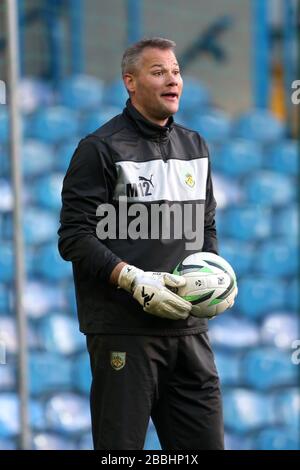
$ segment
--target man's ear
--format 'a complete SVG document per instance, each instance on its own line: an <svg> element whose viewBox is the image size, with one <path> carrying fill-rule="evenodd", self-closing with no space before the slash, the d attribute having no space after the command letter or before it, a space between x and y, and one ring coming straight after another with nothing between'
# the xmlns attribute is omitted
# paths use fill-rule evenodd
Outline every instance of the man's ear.
<svg viewBox="0 0 300 470"><path fill-rule="evenodd" d="M135 79L134 75L130 73L127 73L123 75L123 80L126 88L130 94L133 94L135 91Z"/></svg>

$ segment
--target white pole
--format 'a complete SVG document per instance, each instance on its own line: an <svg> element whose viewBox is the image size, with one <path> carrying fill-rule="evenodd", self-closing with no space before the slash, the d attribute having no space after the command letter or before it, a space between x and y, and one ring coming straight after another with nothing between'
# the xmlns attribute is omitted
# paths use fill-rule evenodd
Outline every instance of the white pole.
<svg viewBox="0 0 300 470"><path fill-rule="evenodd" d="M19 64L18 28L17 13L17 4L16 0L6 0L7 55L8 75L8 103L10 110L10 145L11 167L11 175L13 187L14 203L13 220L14 218L14 241L15 263L15 302L19 345L18 356L18 384L20 403L20 445L21 449L30 449L31 445L28 406L28 387L27 364L27 323L22 301L23 297L25 279L24 256L24 246L22 224L22 187L21 164L21 120L18 96Z"/></svg>

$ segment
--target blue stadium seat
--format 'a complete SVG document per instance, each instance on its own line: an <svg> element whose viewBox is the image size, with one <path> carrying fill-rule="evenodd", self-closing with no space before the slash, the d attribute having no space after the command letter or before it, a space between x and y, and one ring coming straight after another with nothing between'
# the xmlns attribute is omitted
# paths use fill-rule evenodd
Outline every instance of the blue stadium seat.
<svg viewBox="0 0 300 470"><path fill-rule="evenodd" d="M12 210L13 206L13 202L12 187L8 179L2 178L0 180L0 212L7 212Z"/></svg>
<svg viewBox="0 0 300 470"><path fill-rule="evenodd" d="M58 281L67 279L72 277L72 267L71 263L66 263L61 257L58 252L57 243L53 242L36 249L36 274L46 280L53 281Z"/></svg>
<svg viewBox="0 0 300 470"><path fill-rule="evenodd" d="M9 170L9 160L7 147L3 144L0 143L0 178L9 178L10 175Z"/></svg>
<svg viewBox="0 0 300 470"><path fill-rule="evenodd" d="M32 177L46 173L49 173L54 167L54 152L50 145L48 145L43 142L37 140L31 139L26 139L22 146L22 163L23 175L26 177Z"/></svg>
<svg viewBox="0 0 300 470"><path fill-rule="evenodd" d="M32 196L34 200L35 205L54 210L59 211L61 207L61 194L62 186L64 175L61 173L51 173L51 174L44 176L36 178L34 185L32 188Z"/></svg>
<svg viewBox="0 0 300 470"><path fill-rule="evenodd" d="M249 272L253 269L253 264L255 251L255 247L253 243L230 239L225 238L220 241L220 255L230 263L234 269L236 274L238 278L243 275L247 274ZM217 224L218 233L219 231L219 224Z"/></svg>
<svg viewBox="0 0 300 470"><path fill-rule="evenodd" d="M12 361L5 356L5 345L1 337L1 330L0 333L0 393L4 391L11 391L15 389L17 384L16 383L16 374L15 365L11 363ZM6 363L2 362L6 359ZM1 351L4 347L3 352Z"/></svg>
<svg viewBox="0 0 300 470"><path fill-rule="evenodd" d="M290 243L293 239L294 241L299 239L299 219L298 208L297 204L290 204L290 205L279 210L274 213L273 222L273 232L274 236L280 236L285 239Z"/></svg>
<svg viewBox="0 0 300 470"><path fill-rule="evenodd" d="M287 286L280 278L276 280L270 277L256 276L253 270L253 277L244 277L239 282L239 290L237 298L235 302L235 307L243 314L254 319L258 319L271 311L283 309L285 306L285 302Z"/></svg>
<svg viewBox="0 0 300 470"><path fill-rule="evenodd" d="M87 432L80 438L78 443L77 445L77 449L82 450L92 450L93 448L93 443L92 436L91 432Z"/></svg>
<svg viewBox="0 0 300 470"><path fill-rule="evenodd" d="M249 173L261 169L263 158L262 150L260 144L256 142L244 139L236 139L225 143L218 150L213 162L213 167L215 171L220 171L226 175L235 177L239 177Z"/></svg>
<svg viewBox="0 0 300 470"><path fill-rule="evenodd" d="M0 393L0 434L1 438L9 438L17 435L20 429L19 416L18 410L19 404L18 397L16 393Z"/></svg>
<svg viewBox="0 0 300 470"><path fill-rule="evenodd" d="M148 427L143 450L161 450L161 446L157 435L155 427L151 419L150 419Z"/></svg>
<svg viewBox="0 0 300 470"><path fill-rule="evenodd" d="M297 383L297 387L293 387L288 389L278 391L275 397L275 405L278 415L278 420L284 425L285 425L299 436L300 426L299 420L300 410L300 394L298 385ZM299 365L294 364L294 369L298 369ZM295 370L295 374L297 374L297 370Z"/></svg>
<svg viewBox="0 0 300 470"><path fill-rule="evenodd" d="M299 279L300 278L296 277L293 279L288 281L288 291L286 294L286 302L287 308L289 308L293 311L298 312L299 310Z"/></svg>
<svg viewBox="0 0 300 470"><path fill-rule="evenodd" d="M79 354L74 360L73 365L73 375L72 373L73 381L73 388L80 392L88 395L90 391L91 384L92 378L90 366L89 356L87 352Z"/></svg>
<svg viewBox="0 0 300 470"><path fill-rule="evenodd" d="M269 111L265 109L253 109L245 113L238 118L235 124L235 136L258 141L264 143L271 143L280 139L284 133L284 125Z"/></svg>
<svg viewBox="0 0 300 470"><path fill-rule="evenodd" d="M53 433L46 432L42 432L33 435L32 442L32 450L55 450L60 451L67 450L78 450L76 443L76 441L62 435Z"/></svg>
<svg viewBox="0 0 300 470"><path fill-rule="evenodd" d="M102 81L95 77L82 74L68 77L62 80L59 85L60 101L62 105L78 110L91 110L99 108L103 99L104 86Z"/></svg>
<svg viewBox="0 0 300 470"><path fill-rule="evenodd" d="M290 351L284 351L280 349L268 347L259 347L247 352L241 362L242 378L242 383L245 385L262 390L269 389L273 387L296 385L297 381L297 369L291 361L291 357Z"/></svg>
<svg viewBox="0 0 300 470"><path fill-rule="evenodd" d="M271 218L272 214L269 208L259 207L252 205L241 205L238 207L233 207L226 210L223 215L222 222L224 224L223 231L228 236L238 240L253 242L253 240L257 240L267 238L271 235L272 224L272 220Z"/></svg>
<svg viewBox="0 0 300 470"><path fill-rule="evenodd" d="M80 140L79 136L74 138L67 142L65 142L57 146L56 152L57 154L55 163L54 168L55 166L55 171L65 174L66 172L72 157L75 151Z"/></svg>
<svg viewBox="0 0 300 470"><path fill-rule="evenodd" d="M48 143L59 143L66 139L70 139L78 134L79 120L77 111L61 106L53 106L47 108L38 110L28 122L28 125L26 131L26 136L36 138Z"/></svg>
<svg viewBox="0 0 300 470"><path fill-rule="evenodd" d="M12 295L11 290L6 284L2 283L0 283L0 315L2 314L6 314L10 313L12 306ZM3 263L0 263L0 267L1 265ZM1 267L0 270L2 269Z"/></svg>
<svg viewBox="0 0 300 470"><path fill-rule="evenodd" d="M208 107L211 101L211 95L207 87L200 81L187 75L184 79L184 85L183 92L181 96L180 107L181 111L188 117L192 117L195 113L199 113Z"/></svg>
<svg viewBox="0 0 300 470"><path fill-rule="evenodd" d="M209 326L209 335L213 344L217 347L222 347L235 350L241 348L253 347L259 343L259 330L256 324L246 319L239 317L228 311L223 314L210 321Z"/></svg>
<svg viewBox="0 0 300 470"><path fill-rule="evenodd" d="M14 273L14 259L12 243L11 242L7 242L1 241L0 248L0 282L11 282L13 281Z"/></svg>
<svg viewBox="0 0 300 470"><path fill-rule="evenodd" d="M200 133L201 136L211 142L214 143L223 141L229 138L231 130L231 122L229 116L224 112L218 109L212 108L208 108L205 112L196 114L189 119L189 123L192 129Z"/></svg>
<svg viewBox="0 0 300 470"><path fill-rule="evenodd" d="M17 450L17 443L15 439L5 439L0 437L0 450L7 450L5 451L12 450Z"/></svg>
<svg viewBox="0 0 300 470"><path fill-rule="evenodd" d="M47 351L63 354L69 354L78 352L85 348L85 342L84 335L79 332L77 319L58 313L53 313L41 319L39 325L39 333L42 343Z"/></svg>
<svg viewBox="0 0 300 470"><path fill-rule="evenodd" d="M264 318L261 327L261 335L263 343L267 345L272 345L278 348L288 349L290 351L291 346L294 341L298 339L298 318L296 313L291 313L287 311L285 312L275 312L270 314Z"/></svg>
<svg viewBox="0 0 300 470"><path fill-rule="evenodd" d="M260 274L275 278L279 276L294 276L297 274L299 265L297 253L298 249L296 240L294 240L292 244L288 244L286 239L282 238L280 239L268 240L260 244L259 248L259 252L256 253L255 260L256 271Z"/></svg>
<svg viewBox="0 0 300 470"><path fill-rule="evenodd" d="M1 334L0 338L3 343L4 341L6 355L15 354L18 352L18 341L16 320L14 316L10 316L6 315L7 316L0 316L0 330ZM32 324L30 322L28 325L28 341L29 347L36 347L39 341L35 330ZM12 358L7 359L11 365L12 362Z"/></svg>
<svg viewBox="0 0 300 470"><path fill-rule="evenodd" d="M299 441L299 435L288 428L282 427L271 427L263 430L259 432L254 441L254 445L256 450L281 450L285 451L290 450L300 450Z"/></svg>
<svg viewBox="0 0 300 470"><path fill-rule="evenodd" d="M85 432L90 429L90 412L89 399L80 396L73 393L57 393L50 398L46 403L45 409L45 413L47 420L47 426L49 430L57 432L68 433L80 433Z"/></svg>
<svg viewBox="0 0 300 470"><path fill-rule="evenodd" d="M238 385L241 377L240 364L240 358L239 354L226 352L219 349L215 351L215 360L217 368L221 381L222 386L229 386Z"/></svg>
<svg viewBox="0 0 300 470"><path fill-rule="evenodd" d="M29 317L34 319L42 317L52 311L59 310L57 311L64 310L67 306L66 295L62 286L52 283L43 282L39 279L31 279L25 284L24 301L24 307L26 312Z"/></svg>
<svg viewBox="0 0 300 470"><path fill-rule="evenodd" d="M126 102L129 96L122 79L117 79L105 85L103 100L103 104L110 106L114 106L123 109L125 106Z"/></svg>
<svg viewBox="0 0 300 470"><path fill-rule="evenodd" d="M70 390L72 385L72 360L62 355L52 353L37 351L31 351L29 355L30 387L31 394L35 395L37 394L53 392L59 390Z"/></svg>
<svg viewBox="0 0 300 470"><path fill-rule="evenodd" d="M291 175L296 177L299 172L298 150L298 142L295 140L283 140L272 147L268 153L266 157L266 166L272 170Z"/></svg>
<svg viewBox="0 0 300 470"><path fill-rule="evenodd" d="M271 206L280 207L289 204L296 199L296 185L292 178L286 175L268 171L262 171L249 175L244 182L245 196L250 203L259 204L263 206Z"/></svg>
<svg viewBox="0 0 300 470"><path fill-rule="evenodd" d="M252 450L252 442L251 438L246 436L242 436L238 434L236 434L225 432L224 440L225 442L225 450Z"/></svg>
<svg viewBox="0 0 300 470"><path fill-rule="evenodd" d="M214 194L217 201L218 209L224 209L230 206L230 207L240 203L243 197L243 194L240 187L239 183L231 181L228 177L225 176L220 173L213 173Z"/></svg>
<svg viewBox="0 0 300 470"><path fill-rule="evenodd" d="M115 106L103 107L97 111L90 113L83 119L81 128L83 136L95 131L97 129L122 112L122 109Z"/></svg>
<svg viewBox="0 0 300 470"><path fill-rule="evenodd" d="M273 425L276 421L276 410L274 409L273 402L268 396L257 392L242 388L227 389L223 394L223 405L225 425L228 432L241 433L251 432L252 431L257 430L264 426Z"/></svg>
<svg viewBox="0 0 300 470"><path fill-rule="evenodd" d="M21 110L26 114L31 113L41 107L49 106L53 104L55 99L54 91L51 83L43 80L31 77L25 77L20 79L19 86L19 93Z"/></svg>
<svg viewBox="0 0 300 470"><path fill-rule="evenodd" d="M9 125L7 108L5 106L1 106L0 104L0 143L4 143L7 142L8 138L9 127L7 126Z"/></svg>

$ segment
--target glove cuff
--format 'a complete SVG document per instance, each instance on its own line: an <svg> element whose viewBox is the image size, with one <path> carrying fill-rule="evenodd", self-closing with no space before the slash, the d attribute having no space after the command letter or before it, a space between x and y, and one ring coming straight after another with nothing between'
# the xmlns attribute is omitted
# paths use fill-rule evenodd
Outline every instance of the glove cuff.
<svg viewBox="0 0 300 470"><path fill-rule="evenodd" d="M132 293L134 288L134 282L136 277L138 273L142 273L143 271L136 267L128 264L124 266L120 272L118 279L118 286L122 288L128 292Z"/></svg>

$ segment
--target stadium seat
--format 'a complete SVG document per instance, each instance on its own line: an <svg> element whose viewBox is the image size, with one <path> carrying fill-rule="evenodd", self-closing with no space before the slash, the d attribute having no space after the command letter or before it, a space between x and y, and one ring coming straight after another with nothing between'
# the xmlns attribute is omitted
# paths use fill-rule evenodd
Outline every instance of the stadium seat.
<svg viewBox="0 0 300 470"><path fill-rule="evenodd" d="M91 385L92 378L90 366L89 356L87 351L77 355L73 362L73 371L72 375L73 381L73 388L79 392L83 393L87 395L89 394Z"/></svg>
<svg viewBox="0 0 300 470"><path fill-rule="evenodd" d="M218 210L226 209L229 206L239 203L242 198L242 193L238 184L233 182L227 177L224 176L220 173L213 173L214 196L217 202Z"/></svg>
<svg viewBox="0 0 300 470"><path fill-rule="evenodd" d="M281 427L274 427L261 430L255 438L254 441L254 449L259 450L279 450L283 451L294 450L300 450L299 443L299 434L292 432L289 428Z"/></svg>
<svg viewBox="0 0 300 470"><path fill-rule="evenodd" d="M47 425L48 429L55 432L70 433L80 433L85 432L90 429L90 412L89 399L72 393L57 393L50 398L46 403L45 408L45 414L47 421Z"/></svg>
<svg viewBox="0 0 300 470"><path fill-rule="evenodd" d="M48 175L43 176L35 179L35 182L32 188L32 197L34 201L35 205L54 210L59 211L61 207L61 194L62 186L64 175L61 173L51 173Z"/></svg>
<svg viewBox="0 0 300 470"><path fill-rule="evenodd" d="M32 77L25 77L20 79L19 86L19 92L20 106L22 111L26 114L31 113L37 110L38 108L53 105L55 98L54 91L50 82Z"/></svg>
<svg viewBox="0 0 300 470"><path fill-rule="evenodd" d="M0 437L0 450L10 451L13 450L17 450L17 443L15 439L5 439Z"/></svg>
<svg viewBox="0 0 300 470"><path fill-rule="evenodd" d="M237 240L253 242L255 240L267 238L271 235L272 223L272 214L269 208L263 207L259 207L252 205L241 205L237 207L228 208L224 213L222 219L222 223L224 224L223 231L227 236Z"/></svg>
<svg viewBox="0 0 300 470"><path fill-rule="evenodd" d="M281 424L285 425L292 431L299 436L300 428L299 418L300 412L300 395L298 383L296 387L288 388L278 391L275 396L275 405L278 415L278 419ZM294 369L298 369L299 365L293 364ZM295 370L295 374L297 374L297 370ZM300 357L300 355L297 356Z"/></svg>
<svg viewBox="0 0 300 470"><path fill-rule="evenodd" d="M261 146L259 143L244 139L234 139L236 140L229 141L220 146L213 160L213 167L215 171L219 171L226 175L234 177L241 177L251 172L259 170L262 166L263 156Z"/></svg>
<svg viewBox="0 0 300 470"><path fill-rule="evenodd" d="M122 108L114 106L106 106L99 110L89 114L83 119L81 127L83 137L97 130L101 126L122 112Z"/></svg>
<svg viewBox="0 0 300 470"><path fill-rule="evenodd" d="M72 363L71 359L62 355L47 352L37 351L31 351L29 355L29 365L30 391L32 395L53 392L58 390L70 390L72 383Z"/></svg>
<svg viewBox="0 0 300 470"><path fill-rule="evenodd" d="M291 361L291 357L290 351L284 351L276 348L268 347L257 347L246 353L241 362L242 378L242 382L244 385L263 390L284 386L296 385L297 381L297 369Z"/></svg>
<svg viewBox="0 0 300 470"><path fill-rule="evenodd" d="M294 276L297 274L299 265L297 256L295 256L298 248L296 240L289 244L285 238L278 239L270 240L262 242L259 246L259 252L257 252L254 260L255 270L260 274L275 278L281 276Z"/></svg>
<svg viewBox="0 0 300 470"><path fill-rule="evenodd" d="M267 316L263 318L263 321L261 327L261 335L263 343L267 345L272 345L278 348L286 349L290 351L291 346L293 342L298 339L298 318L296 314L291 313L287 311L277 312L271 313Z"/></svg>
<svg viewBox="0 0 300 470"><path fill-rule="evenodd" d="M183 78L184 82L184 86L183 91L181 96L180 105L181 112L188 118L193 117L194 113L200 113L207 108L211 101L211 95L207 87L200 81L192 77L186 76Z"/></svg>
<svg viewBox="0 0 300 470"><path fill-rule="evenodd" d="M255 247L254 243L246 242L241 241L232 239L225 238L221 238L220 245L219 254L231 264L234 269L238 279L242 275L246 274L253 269L253 263L255 251ZM219 233L219 225L217 222L217 228Z"/></svg>
<svg viewBox="0 0 300 470"><path fill-rule="evenodd" d="M299 172L299 166L298 155L299 151L298 146L298 142L295 140L282 140L282 141L273 146L269 151L266 157L266 166L270 169L278 172L282 174L284 173L292 176L296 176Z"/></svg>
<svg viewBox="0 0 300 470"><path fill-rule="evenodd" d="M13 200L12 187L8 179L1 178L0 181L0 212L7 212L12 210L13 206Z"/></svg>
<svg viewBox="0 0 300 470"><path fill-rule="evenodd" d="M112 106L123 109L127 100L129 96L122 80L121 79L117 79L113 81L106 84L104 90L103 100L103 104L108 106Z"/></svg>
<svg viewBox="0 0 300 470"><path fill-rule="evenodd" d="M223 407L226 426L228 432L241 433L251 432L259 429L265 426L272 425L276 422L276 410L274 409L273 402L269 397L258 392L242 388L237 388L233 389L227 389L223 394Z"/></svg>
<svg viewBox="0 0 300 470"><path fill-rule="evenodd" d="M9 160L7 147L3 144L0 143L0 179L9 178L10 175L9 170Z"/></svg>
<svg viewBox="0 0 300 470"><path fill-rule="evenodd" d="M16 320L14 316L10 316L6 315L7 316L0 316L0 338L2 342L5 346L5 350L6 356L12 354L16 354L18 351L18 341ZM38 344L38 340L36 332L32 325L29 322L27 330L28 338L27 336L29 347L34 347ZM11 359L9 359L9 360L11 364Z"/></svg>
<svg viewBox="0 0 300 470"><path fill-rule="evenodd" d="M66 139L70 139L78 134L79 120L77 111L61 106L54 106L41 109L34 113L30 120L28 118L28 124L25 132L27 137L35 138L48 143L59 143Z"/></svg>
<svg viewBox="0 0 300 470"><path fill-rule="evenodd" d="M12 243L10 242L6 242L2 241L0 245L0 278L0 282L11 282L13 281L14 273L14 259Z"/></svg>
<svg viewBox="0 0 300 470"><path fill-rule="evenodd" d="M6 143L8 139L9 125L7 109L5 106L1 106L0 104L0 144L2 143Z"/></svg>
<svg viewBox="0 0 300 470"><path fill-rule="evenodd" d="M214 108L208 108L205 112L196 114L189 119L189 124L193 130L196 130L204 139L209 141L213 143L218 143L228 139L230 135L231 129L231 121L229 116L224 112L218 109Z"/></svg>
<svg viewBox="0 0 300 470"><path fill-rule="evenodd" d="M0 315L6 314L10 313L12 306L12 295L10 287L6 284L4 283L0 283ZM2 243L1 239L0 242Z"/></svg>
<svg viewBox="0 0 300 470"><path fill-rule="evenodd" d="M50 145L48 145L43 142L37 140L31 139L26 139L22 147L22 163L23 175L27 178L49 173L54 167L54 152Z"/></svg>
<svg viewBox="0 0 300 470"><path fill-rule="evenodd" d="M11 391L15 389L17 384L16 379L16 374L15 365L11 363L11 358L8 364L8 360L5 354L5 344L1 338L1 330L0 332L0 393L6 391ZM3 361L6 360L6 363ZM3 347L3 352L2 350Z"/></svg>
<svg viewBox="0 0 300 470"><path fill-rule="evenodd" d="M58 313L53 313L48 315L40 320L38 330L42 343L47 351L66 355L78 352L85 348L85 339L83 334L79 332L77 319Z"/></svg>
<svg viewBox="0 0 300 470"><path fill-rule="evenodd" d="M66 142L62 143L56 147L56 158L54 166L56 172L65 174L67 170L72 157L75 151L80 140L79 136L74 138Z"/></svg>
<svg viewBox="0 0 300 470"><path fill-rule="evenodd" d="M290 176L269 171L262 171L249 175L244 182L245 196L250 203L257 204L268 207L268 206L279 207L289 204L296 199L296 186L294 181Z"/></svg>
<svg viewBox="0 0 300 470"><path fill-rule="evenodd" d="M225 438L224 436L225 446L225 450L252 450L252 441L250 437L244 436L239 435L241 434L236 434L225 432Z"/></svg>
<svg viewBox="0 0 300 470"><path fill-rule="evenodd" d="M82 437L81 436L77 445L77 449L82 450L92 450L93 448L93 443L92 436L91 432L86 432Z"/></svg>
<svg viewBox="0 0 300 470"><path fill-rule="evenodd" d="M235 302L235 307L244 315L254 319L258 319L272 311L283 309L285 306L286 290L286 283L280 278L275 279L270 277L259 276L255 275L255 270L253 270L252 275L254 277L243 277L239 282L239 290L237 298Z"/></svg>
<svg viewBox="0 0 300 470"><path fill-rule="evenodd" d="M44 245L36 249L36 274L43 279L50 281L59 281L69 279L71 279L72 275L72 267L71 263L66 263L60 256L57 247L57 243L53 242L52 243Z"/></svg>
<svg viewBox="0 0 300 470"><path fill-rule="evenodd" d="M47 314L52 311L65 309L67 306L65 293L62 286L56 285L52 283L43 282L39 280L31 279L25 284L24 301L24 308L27 315L31 318L39 318Z"/></svg>
<svg viewBox="0 0 300 470"><path fill-rule="evenodd" d="M10 393L0 393L0 437L5 439L8 438L13 437L18 435L20 431L19 412L19 408L20 404L19 399L16 393ZM32 428L36 428L38 429L46 426L43 413L42 405L37 400L31 399L29 402L29 410L30 424Z"/></svg>
<svg viewBox="0 0 300 470"><path fill-rule="evenodd" d="M299 239L299 217L298 208L297 204L290 204L275 212L273 218L273 235L286 239L290 243L291 241L295 241Z"/></svg>
<svg viewBox="0 0 300 470"><path fill-rule="evenodd" d="M288 281L289 290L286 293L286 306L295 312L299 312L299 279L300 278L296 277Z"/></svg>
<svg viewBox="0 0 300 470"><path fill-rule="evenodd" d="M213 344L217 347L221 347L233 349L252 347L258 344L259 340L259 330L255 323L251 322L248 320L237 316L228 311L210 321L209 326L209 335Z"/></svg>
<svg viewBox="0 0 300 470"><path fill-rule="evenodd" d="M42 432L33 435L32 442L32 450L55 450L60 451L67 450L78 450L78 448L75 441L70 438L58 434L46 432Z"/></svg>
<svg viewBox="0 0 300 470"><path fill-rule="evenodd" d="M227 350L226 352L219 349L215 350L215 360L217 368L221 381L222 386L229 386L238 385L241 377L240 364L240 356L235 353L229 353Z"/></svg>
<svg viewBox="0 0 300 470"><path fill-rule="evenodd" d="M100 107L103 99L104 86L102 81L95 77L82 74L67 77L61 81L58 88L60 96L59 100L62 105L77 110L92 110Z"/></svg>
<svg viewBox="0 0 300 470"><path fill-rule="evenodd" d="M254 140L265 144L277 141L284 135L284 126L269 110L263 109L253 109L239 116L235 124L235 135L238 137Z"/></svg>

